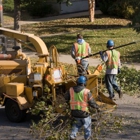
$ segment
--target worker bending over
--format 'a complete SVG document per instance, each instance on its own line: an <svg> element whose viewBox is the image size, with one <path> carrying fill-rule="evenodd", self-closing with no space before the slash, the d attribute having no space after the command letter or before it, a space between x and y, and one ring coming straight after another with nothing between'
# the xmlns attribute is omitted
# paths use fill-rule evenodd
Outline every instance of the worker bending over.
<svg viewBox="0 0 140 140"><path fill-rule="evenodd" d="M79 75L83 75L87 74L88 67L89 65L88 58L84 59L82 59L82 58L91 54L91 49L88 43L84 40L82 35L81 34L77 34L77 42L74 43L71 50L71 55L74 60L75 58L75 60L77 64L81 64L83 69L82 72L79 68L78 71Z"/></svg>

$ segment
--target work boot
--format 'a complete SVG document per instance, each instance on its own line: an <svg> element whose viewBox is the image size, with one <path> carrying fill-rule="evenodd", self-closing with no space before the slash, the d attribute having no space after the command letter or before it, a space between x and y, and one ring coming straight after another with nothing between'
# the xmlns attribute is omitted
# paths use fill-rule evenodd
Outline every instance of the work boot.
<svg viewBox="0 0 140 140"><path fill-rule="evenodd" d="M123 97L123 93L121 91L121 89L118 93L120 99L121 98Z"/></svg>
<svg viewBox="0 0 140 140"><path fill-rule="evenodd" d="M112 101L115 96L114 94L113 96L109 96L109 97Z"/></svg>

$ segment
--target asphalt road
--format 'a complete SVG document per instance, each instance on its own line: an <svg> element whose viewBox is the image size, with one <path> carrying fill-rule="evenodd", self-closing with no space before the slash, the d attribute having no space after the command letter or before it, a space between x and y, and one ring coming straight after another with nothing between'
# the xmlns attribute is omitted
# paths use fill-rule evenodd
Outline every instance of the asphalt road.
<svg viewBox="0 0 140 140"><path fill-rule="evenodd" d="M115 98L117 100L115 101L118 105L117 109L111 113L123 118L123 129L122 131L121 129L119 133L110 133L110 132L104 137L106 138L99 138L99 140L139 140L140 136L140 96L131 96L124 94L123 98L121 99L118 98L118 94ZM35 140L29 133L31 121L34 118L29 115L27 115L27 117L25 121L20 123L13 123L8 120L5 114L4 108L2 107L0 107L0 140ZM83 136L79 136L77 140L83 140Z"/></svg>
<svg viewBox="0 0 140 140"><path fill-rule="evenodd" d="M10 122L7 118L5 112L4 107L0 107L0 140L33 140L33 137L30 135L29 130L31 122L31 117L27 115L27 117L25 121L26 122L16 123Z"/></svg>

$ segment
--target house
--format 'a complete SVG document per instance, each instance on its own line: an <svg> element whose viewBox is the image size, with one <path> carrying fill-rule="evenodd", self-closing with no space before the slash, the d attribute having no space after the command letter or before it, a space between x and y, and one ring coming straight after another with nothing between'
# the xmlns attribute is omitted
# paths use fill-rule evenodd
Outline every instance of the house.
<svg viewBox="0 0 140 140"><path fill-rule="evenodd" d="M54 9L60 14L72 13L76 12L87 11L88 9L88 0L71 0L72 4L72 5L67 6L66 3L67 2L63 2L59 4L56 0L51 0L49 3L52 5L53 9Z"/></svg>

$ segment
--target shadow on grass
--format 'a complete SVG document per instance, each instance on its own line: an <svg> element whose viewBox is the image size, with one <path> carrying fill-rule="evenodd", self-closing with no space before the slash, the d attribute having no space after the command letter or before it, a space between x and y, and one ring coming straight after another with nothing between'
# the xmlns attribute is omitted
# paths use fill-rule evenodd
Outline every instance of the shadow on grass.
<svg viewBox="0 0 140 140"><path fill-rule="evenodd" d="M47 26L43 25L35 28L39 28L39 31L38 29L37 34L41 34L42 32L46 32L55 33L64 32L66 35L66 33L75 32L81 30L87 30L102 29L106 29L104 30L109 29L117 29L127 27L128 29L128 26L118 25L93 25L95 24L89 25L82 24L78 25L74 25L75 24L71 25L55 25L51 27L46 25Z"/></svg>
<svg viewBox="0 0 140 140"><path fill-rule="evenodd" d="M128 21L125 19L123 19L116 17L104 15L99 15L95 16L95 22L89 22L89 20L88 16L79 17L73 18L67 18L69 17L62 19L58 19L60 20L55 19L52 21L48 21L45 19L44 18L44 22L37 23L29 25L23 25L23 30L29 28L33 27L32 26L37 30L37 34L41 35L43 33L55 34L58 33L68 33L75 32L81 30L86 30L103 29L117 29L127 27L129 27L129 21Z"/></svg>

